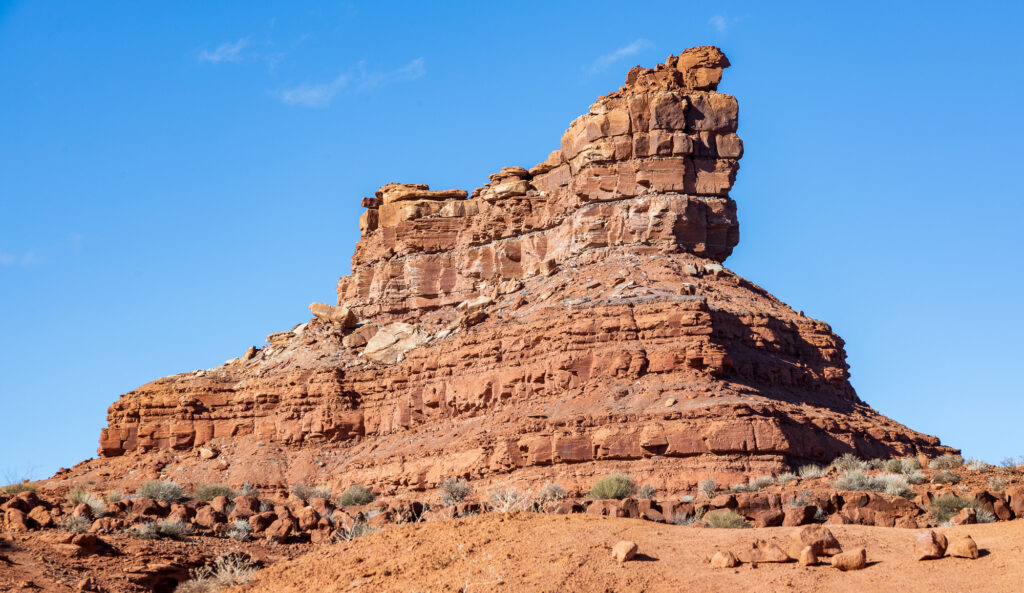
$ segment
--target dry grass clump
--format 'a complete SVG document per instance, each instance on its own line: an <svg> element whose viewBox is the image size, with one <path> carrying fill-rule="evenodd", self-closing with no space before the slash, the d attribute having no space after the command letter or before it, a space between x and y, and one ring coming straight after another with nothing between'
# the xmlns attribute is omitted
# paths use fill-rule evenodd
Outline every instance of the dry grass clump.
<svg viewBox="0 0 1024 593"><path fill-rule="evenodd" d="M708 528L728 528L730 529L750 527L743 516L732 510L725 511L721 510L708 513L704 515L704 520Z"/></svg>
<svg viewBox="0 0 1024 593"><path fill-rule="evenodd" d="M80 504L86 504L89 508L93 517L102 517L106 512L106 506L105 502L101 497L82 488L76 486L70 490L67 499L69 504L74 507Z"/></svg>
<svg viewBox="0 0 1024 593"><path fill-rule="evenodd" d="M546 504L560 501L566 498L567 494L564 488L557 484L549 482L542 487L535 498L535 506L538 511L543 511Z"/></svg>
<svg viewBox="0 0 1024 593"><path fill-rule="evenodd" d="M998 492L1005 490L1008 482L1004 479L996 477L992 477L987 480L987 485L990 490Z"/></svg>
<svg viewBox="0 0 1024 593"><path fill-rule="evenodd" d="M798 477L795 473L787 473L780 474L775 477L775 484L782 486L786 485L798 479Z"/></svg>
<svg viewBox="0 0 1024 593"><path fill-rule="evenodd" d="M633 479L630 475L620 472L614 472L594 483L589 497L594 500L617 499L623 499L632 495L636 490L636 485Z"/></svg>
<svg viewBox="0 0 1024 593"><path fill-rule="evenodd" d="M717 491L717 485L716 481L712 478L707 479L699 483L699 489L704 496L709 499L715 496L715 494Z"/></svg>
<svg viewBox="0 0 1024 593"><path fill-rule="evenodd" d="M186 524L181 521L173 521L166 520L158 521L146 522L126 531L128 534L140 539L155 539L164 538L180 540L191 534L192 530L191 526Z"/></svg>
<svg viewBox="0 0 1024 593"><path fill-rule="evenodd" d="M864 461L850 453L846 453L833 460L831 467L839 471L864 470L870 469L869 463Z"/></svg>
<svg viewBox="0 0 1024 593"><path fill-rule="evenodd" d="M734 492L756 492L774 483L774 479L770 476L760 476L751 480L745 484L734 484L729 488Z"/></svg>
<svg viewBox="0 0 1024 593"><path fill-rule="evenodd" d="M918 459L910 457L904 458L893 458L886 461L883 466L886 471L897 474L910 474L921 468L921 465Z"/></svg>
<svg viewBox="0 0 1024 593"><path fill-rule="evenodd" d="M187 498L182 488L172 481L158 480L151 480L143 483L137 490L135 496L170 502L174 502Z"/></svg>
<svg viewBox="0 0 1024 593"><path fill-rule="evenodd" d="M178 585L174 593L214 593L224 588L245 584L255 575L257 568L251 561L241 556L231 555L218 557L212 566L205 566L191 571L191 579Z"/></svg>
<svg viewBox="0 0 1024 593"><path fill-rule="evenodd" d="M222 484L207 484L199 487L194 493L195 498L202 501L210 501L219 496L224 496L229 499L235 498L236 494L234 490L227 486Z"/></svg>
<svg viewBox="0 0 1024 593"><path fill-rule="evenodd" d="M913 493L905 476L885 473L873 477L861 470L847 470L837 478L833 485L838 490L866 491L883 492L895 496L907 496Z"/></svg>
<svg viewBox="0 0 1024 593"><path fill-rule="evenodd" d="M84 533L90 529L91 523L89 520L82 516L74 517L76 516L66 515L59 521L58 526L61 529L75 534Z"/></svg>
<svg viewBox="0 0 1024 593"><path fill-rule="evenodd" d="M123 494L118 490L109 491L104 498L106 502L117 502L123 500Z"/></svg>
<svg viewBox="0 0 1024 593"><path fill-rule="evenodd" d="M939 470L948 470L958 468L964 465L963 457L959 455L946 454L931 460L929 463L929 468Z"/></svg>
<svg viewBox="0 0 1024 593"><path fill-rule="evenodd" d="M681 526L690 526L703 520L706 511L703 507L697 510L692 514L682 513L678 513L673 516L673 524Z"/></svg>
<svg viewBox="0 0 1024 593"><path fill-rule="evenodd" d="M960 482L961 478L954 472L947 470L943 470L936 473L932 478L932 483L937 484L955 484Z"/></svg>
<svg viewBox="0 0 1024 593"><path fill-rule="evenodd" d="M310 499L317 498L323 498L327 499L331 498L331 492L329 488L325 486L316 487L302 483L299 483L292 486L290 492L297 498L304 503L308 503Z"/></svg>
<svg viewBox="0 0 1024 593"><path fill-rule="evenodd" d="M472 488L466 479L462 478L457 479L453 478L447 478L438 485L441 492L442 503L446 506L451 506L465 500L471 492Z"/></svg>
<svg viewBox="0 0 1024 593"><path fill-rule="evenodd" d="M371 489L365 486L357 484L352 484L341 496L339 500L342 507L363 505L372 502L376 498Z"/></svg>
<svg viewBox="0 0 1024 593"><path fill-rule="evenodd" d="M799 467L798 472L799 476L804 479L813 479L822 476L826 471L826 469L819 465L813 464L807 464Z"/></svg>
<svg viewBox="0 0 1024 593"><path fill-rule="evenodd" d="M15 495L27 491L34 492L38 489L34 484L26 483L9 484L1 488L0 489L4 494L11 495Z"/></svg>
<svg viewBox="0 0 1024 593"><path fill-rule="evenodd" d="M493 488L490 493L489 500L489 505L492 511L497 512L508 512L520 510L526 510L534 505L529 497L521 493L515 488L511 486L499 486Z"/></svg>
<svg viewBox="0 0 1024 593"><path fill-rule="evenodd" d="M239 541L248 541L251 537L253 529L248 520L244 519L235 520L227 532L227 536L232 539Z"/></svg>
<svg viewBox="0 0 1024 593"><path fill-rule="evenodd" d="M977 523L987 523L994 522L995 518L993 514L985 509L981 503L975 499L971 498L970 499L950 494L945 494L935 498L930 508L931 515L939 522L943 524L948 524L949 520L960 512L963 508L971 508L975 510Z"/></svg>
<svg viewBox="0 0 1024 593"><path fill-rule="evenodd" d="M653 499L657 493L656 489L653 485L649 484L645 484L637 490L637 497L643 499Z"/></svg>

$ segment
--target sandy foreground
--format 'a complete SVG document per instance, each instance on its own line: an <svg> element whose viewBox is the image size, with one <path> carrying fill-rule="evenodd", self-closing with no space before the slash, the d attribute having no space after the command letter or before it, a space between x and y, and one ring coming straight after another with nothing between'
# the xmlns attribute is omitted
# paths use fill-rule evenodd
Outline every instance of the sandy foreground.
<svg viewBox="0 0 1024 593"><path fill-rule="evenodd" d="M948 537L968 533L977 541L982 556L975 560L948 557L930 561L916 561L912 556L915 530L847 525L830 527L844 549L866 547L869 567L860 571L843 573L827 565L806 568L795 563L744 565L731 569L712 569L707 561L717 550L739 550L757 539L769 539L787 548L791 533L800 528L706 529L583 515L516 514L491 514L445 522L399 526L320 550L261 571L253 581L239 590L254 592L310 592L357 591L404 592L631 592L764 592L769 591L890 592L1024 592L1024 520L940 529ZM621 539L638 543L640 558L621 564L611 558L610 549Z"/></svg>

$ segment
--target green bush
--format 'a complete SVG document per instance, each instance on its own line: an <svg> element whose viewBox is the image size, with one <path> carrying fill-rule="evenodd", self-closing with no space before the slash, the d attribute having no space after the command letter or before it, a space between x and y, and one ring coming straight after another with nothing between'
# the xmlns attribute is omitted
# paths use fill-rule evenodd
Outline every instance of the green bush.
<svg viewBox="0 0 1024 593"><path fill-rule="evenodd" d="M169 502L175 502L186 498L185 494L182 488L172 481L154 480L150 480L142 484L136 491L136 496Z"/></svg>
<svg viewBox="0 0 1024 593"><path fill-rule="evenodd" d="M367 504L373 501L376 498L371 489L365 486L354 484L347 489L341 496L339 502L342 507L362 505Z"/></svg>
<svg viewBox="0 0 1024 593"><path fill-rule="evenodd" d="M707 527L714 528L746 528L750 526L743 517L733 510L720 510L707 513L704 517Z"/></svg>
<svg viewBox="0 0 1024 593"><path fill-rule="evenodd" d="M636 485L632 477L627 474L620 472L614 472L594 483L590 494L590 498L595 500L616 499L623 499L628 497L636 491Z"/></svg>
<svg viewBox="0 0 1024 593"><path fill-rule="evenodd" d="M981 503L975 499L970 499L949 494L939 496L934 499L930 508L931 515L939 522L945 524L954 516L960 512L963 508L971 508L975 510L976 518L979 523L987 523L995 521L995 517L983 507Z"/></svg>
<svg viewBox="0 0 1024 593"><path fill-rule="evenodd" d="M446 506L451 506L465 500L472 490L467 480L463 478L456 479L454 478L447 478L438 485L441 492L442 503Z"/></svg>
<svg viewBox="0 0 1024 593"><path fill-rule="evenodd" d="M946 454L929 461L929 469L946 470L954 469L963 466L964 462L963 457L959 455Z"/></svg>
<svg viewBox="0 0 1024 593"><path fill-rule="evenodd" d="M229 500L235 498L236 494L234 490L227 486L222 484L207 484L201 486L195 490L194 497L199 500L208 502L219 496L226 496Z"/></svg>

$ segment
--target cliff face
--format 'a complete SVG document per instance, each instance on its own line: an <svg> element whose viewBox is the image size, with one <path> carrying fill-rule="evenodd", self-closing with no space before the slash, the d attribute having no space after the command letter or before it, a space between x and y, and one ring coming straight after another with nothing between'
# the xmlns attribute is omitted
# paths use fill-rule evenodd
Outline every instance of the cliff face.
<svg viewBox="0 0 1024 593"><path fill-rule="evenodd" d="M534 168L506 167L472 192L391 183L365 199L351 275L339 279L337 305L313 304L314 318L215 369L159 379L125 395L111 407L99 446L102 457L272 441L285 457L309 450L333 452L318 463L320 478L362 482L392 493L429 488L450 474L489 479L514 472L518 478L581 480L615 466L670 483L716 472L775 471L802 461L824 461L851 450L863 457L944 452L938 441L881 416L859 400L849 383L843 343L825 323L805 317L721 265L740 239L735 203L729 196L742 153L736 98L716 91L728 59L715 47L690 48L653 69L633 68L621 90L602 97L562 135L561 147Z"/></svg>

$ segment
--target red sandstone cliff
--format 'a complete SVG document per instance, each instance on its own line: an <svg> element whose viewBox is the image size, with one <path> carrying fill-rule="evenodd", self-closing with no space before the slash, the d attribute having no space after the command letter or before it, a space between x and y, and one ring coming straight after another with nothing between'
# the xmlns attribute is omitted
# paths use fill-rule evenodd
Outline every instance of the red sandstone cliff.
<svg viewBox="0 0 1024 593"><path fill-rule="evenodd" d="M489 480L512 473L520 479L587 483L590 476L618 466L670 488L713 473L779 470L802 461L826 461L849 450L867 457L944 452L936 438L912 431L865 406L851 388L842 340L825 323L805 317L721 265L740 238L735 203L729 196L742 153L736 98L716 91L728 59L715 47L690 48L653 69L633 68L621 90L602 97L563 134L560 148L533 168L506 167L478 189L433 191L424 185L388 184L366 199L351 274L339 280L337 305L313 304L314 319L268 338L268 344L214 369L158 379L125 395L111 406L100 443L101 456L147 455L156 450L185 451L211 443L233 455L215 468L233 479L360 482L392 494L429 488L450 474Z"/></svg>

